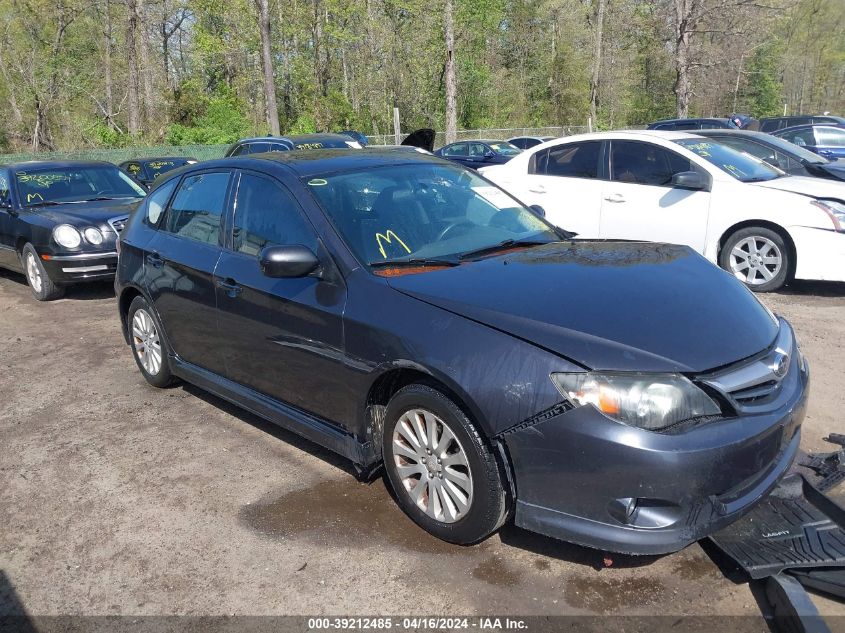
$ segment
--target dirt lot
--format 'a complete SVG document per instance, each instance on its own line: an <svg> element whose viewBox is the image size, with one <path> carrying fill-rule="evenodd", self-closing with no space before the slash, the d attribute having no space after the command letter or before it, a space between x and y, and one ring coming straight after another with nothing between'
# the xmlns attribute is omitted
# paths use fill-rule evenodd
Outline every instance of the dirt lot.
<svg viewBox="0 0 845 633"><path fill-rule="evenodd" d="M478 546L463 548L438 542L415 527L392 503L381 479L369 485L357 482L346 463L323 450L187 385L158 391L145 384L120 336L114 296L108 285L72 290L64 300L46 304L35 303L20 276L0 271L0 572L29 614L399 614L421 610L426 614L760 614L758 603L747 585L729 580L698 544L666 557L629 558L614 556L608 568L602 553L575 547L510 527ZM794 323L813 370L811 403L804 428L804 450L825 450L823 435L842 430L842 376L845 372L845 285L808 284L764 299ZM815 597L824 614L845 614L845 606Z"/></svg>

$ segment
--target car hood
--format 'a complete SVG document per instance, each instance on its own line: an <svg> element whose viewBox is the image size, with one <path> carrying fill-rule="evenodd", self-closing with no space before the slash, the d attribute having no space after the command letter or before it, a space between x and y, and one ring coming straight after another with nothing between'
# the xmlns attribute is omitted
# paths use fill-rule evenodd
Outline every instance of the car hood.
<svg viewBox="0 0 845 633"><path fill-rule="evenodd" d="M815 198L833 198L845 201L845 182L802 176L785 176L770 181L755 183L751 183L756 186L796 193Z"/></svg>
<svg viewBox="0 0 845 633"><path fill-rule="evenodd" d="M89 224L102 224L113 218L128 216L143 198L123 199L73 203L47 207L37 207L33 209L40 215L58 223L68 223L78 225Z"/></svg>
<svg viewBox="0 0 845 633"><path fill-rule="evenodd" d="M758 353L772 344L779 329L774 318L744 285L687 247L636 242L574 241L534 247L449 268L387 278L392 289L535 344L590 369L662 372L699 372L723 366Z"/></svg>

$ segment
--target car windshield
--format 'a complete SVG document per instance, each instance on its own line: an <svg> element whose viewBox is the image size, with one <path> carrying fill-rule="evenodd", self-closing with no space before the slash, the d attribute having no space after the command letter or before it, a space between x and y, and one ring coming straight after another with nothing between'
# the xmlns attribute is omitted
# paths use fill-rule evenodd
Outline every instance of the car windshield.
<svg viewBox="0 0 845 633"><path fill-rule="evenodd" d="M771 180L783 176L784 172L756 158L723 145L716 141L709 141L689 138L674 141L732 176L743 182L759 182Z"/></svg>
<svg viewBox="0 0 845 633"><path fill-rule="evenodd" d="M25 206L36 206L48 204L63 204L102 199L129 198L140 198L145 195L145 191L116 166L88 166L35 170L22 169L15 172L15 177L21 202Z"/></svg>
<svg viewBox="0 0 845 633"><path fill-rule="evenodd" d="M509 142L505 141L499 142L491 142L487 144L496 152L502 155L506 156L510 156L519 154L522 150Z"/></svg>
<svg viewBox="0 0 845 633"><path fill-rule="evenodd" d="M405 164L383 166L308 178L304 181L354 254L363 263L378 266L388 261L419 260L457 261L461 256L490 248L516 246L520 243L545 243L559 240L560 236L550 225L500 189L474 173L462 168L439 164Z"/></svg>
<svg viewBox="0 0 845 633"><path fill-rule="evenodd" d="M188 164L188 159L160 159L147 162L147 168L149 175L152 179L156 179L162 174Z"/></svg>

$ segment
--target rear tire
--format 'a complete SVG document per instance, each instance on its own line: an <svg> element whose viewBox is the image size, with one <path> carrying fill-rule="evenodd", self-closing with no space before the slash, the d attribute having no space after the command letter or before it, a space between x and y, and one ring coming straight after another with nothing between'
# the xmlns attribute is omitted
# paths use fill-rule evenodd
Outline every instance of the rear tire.
<svg viewBox="0 0 845 633"><path fill-rule="evenodd" d="M793 264L791 252L784 238L778 233L768 228L751 226L741 229L730 235L720 253L718 265L745 283L747 287L756 292L770 292L780 289L788 282Z"/></svg>
<svg viewBox="0 0 845 633"><path fill-rule="evenodd" d="M30 243L26 243L21 252L21 261L28 284L35 298L39 301L49 301L57 299L63 296L65 292L65 287L55 284L48 274L42 263L40 258L34 247Z"/></svg>
<svg viewBox="0 0 845 633"><path fill-rule="evenodd" d="M163 334L163 330L154 310L142 296L137 296L133 300L129 308L126 321L132 353L138 367L147 382L153 386L160 388L166 387L174 381L169 362L169 348Z"/></svg>
<svg viewBox="0 0 845 633"><path fill-rule="evenodd" d="M382 444L385 472L400 507L414 522L436 537L457 544L470 544L485 539L503 524L508 514L507 496L504 489L501 470L495 456L462 410L440 391L426 385L413 384L403 388L394 395L387 406Z"/></svg>

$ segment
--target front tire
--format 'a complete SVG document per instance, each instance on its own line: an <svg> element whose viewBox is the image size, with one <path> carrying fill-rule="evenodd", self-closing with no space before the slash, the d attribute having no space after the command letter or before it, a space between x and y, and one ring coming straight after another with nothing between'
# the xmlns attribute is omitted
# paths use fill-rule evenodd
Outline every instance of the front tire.
<svg viewBox="0 0 845 633"><path fill-rule="evenodd" d="M793 263L791 253L784 239L779 233L765 227L747 227L737 231L730 235L720 253L719 263L722 268L731 273L756 292L771 292L779 289L787 283Z"/></svg>
<svg viewBox="0 0 845 633"><path fill-rule="evenodd" d="M21 258L26 278L29 286L35 298L39 301L49 301L57 299L63 296L65 291L64 287L55 284L49 276L41 261L40 257L33 246L29 243L26 243L21 252Z"/></svg>
<svg viewBox="0 0 845 633"><path fill-rule="evenodd" d="M153 386L160 388L165 387L172 383L174 378L171 371L169 361L169 350L166 340L162 334L163 330L152 308L142 296L137 296L133 300L128 311L126 321L134 359L146 381Z"/></svg>
<svg viewBox="0 0 845 633"><path fill-rule="evenodd" d="M414 522L436 537L457 544L471 544L484 539L497 530L504 522L509 511L500 468L496 458L462 410L441 392L426 385L412 384L397 392L387 405L382 443L386 475L400 507Z"/></svg>

